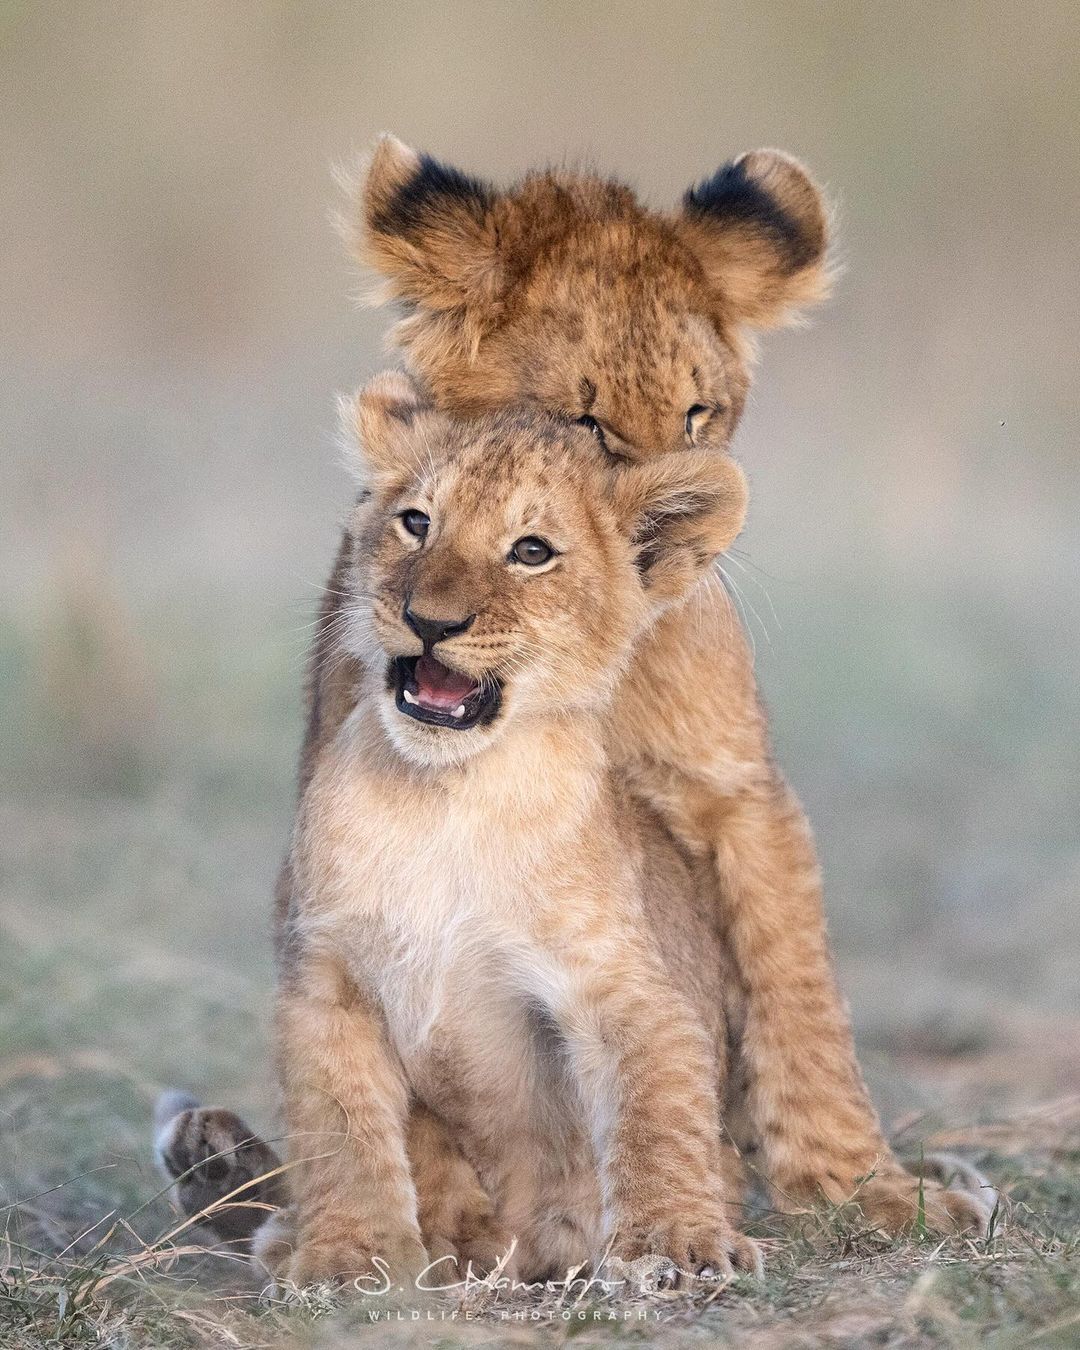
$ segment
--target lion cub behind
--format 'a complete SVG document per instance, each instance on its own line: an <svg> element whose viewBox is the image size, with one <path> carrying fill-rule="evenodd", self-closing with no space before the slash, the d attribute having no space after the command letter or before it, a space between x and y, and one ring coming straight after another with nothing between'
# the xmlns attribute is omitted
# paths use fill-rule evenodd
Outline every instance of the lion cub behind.
<svg viewBox="0 0 1080 1350"><path fill-rule="evenodd" d="M364 486L348 527L352 546L339 641L359 660L366 694L318 761L300 807L292 852L293 887L281 951L276 1043L292 1157L288 1242L271 1244L285 1275L298 1283L366 1274L380 1257L400 1276L427 1265L406 1141L410 1103L419 1102L448 1126L477 1172L504 1231L517 1239L516 1270L528 1279L601 1257L656 1255L699 1274L757 1267L757 1249L725 1219L720 1114L725 1036L723 961L697 877L648 809L629 795L610 767L601 723L636 642L660 612L682 601L742 527L747 493L741 471L726 455L687 453L637 465L616 465L586 430L522 411L459 424L423 405L405 376L382 375L353 404Z"/></svg>

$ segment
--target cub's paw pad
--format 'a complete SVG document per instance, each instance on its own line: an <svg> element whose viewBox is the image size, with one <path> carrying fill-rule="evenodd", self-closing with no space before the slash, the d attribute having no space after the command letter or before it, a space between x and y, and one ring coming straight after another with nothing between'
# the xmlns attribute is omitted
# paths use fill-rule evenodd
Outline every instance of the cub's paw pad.
<svg viewBox="0 0 1080 1350"><path fill-rule="evenodd" d="M274 1207L282 1203L285 1196L280 1174L269 1176L282 1166L277 1154L236 1114L219 1108L201 1108L191 1097L169 1092L161 1098L155 1116L155 1156L164 1174L174 1185L177 1202L188 1218L205 1214L205 1219L220 1236L229 1240L249 1239Z"/></svg>

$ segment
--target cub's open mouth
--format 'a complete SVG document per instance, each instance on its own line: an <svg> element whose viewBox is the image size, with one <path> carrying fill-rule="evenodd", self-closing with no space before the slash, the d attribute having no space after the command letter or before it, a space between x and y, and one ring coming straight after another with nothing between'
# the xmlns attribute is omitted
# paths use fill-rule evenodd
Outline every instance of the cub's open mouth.
<svg viewBox="0 0 1080 1350"><path fill-rule="evenodd" d="M430 655L416 657L398 657L391 662L389 681L395 692L396 708L402 713L426 724L458 730L464 730L492 720L498 711L501 701L501 689L497 680L487 677L480 682L449 668Z"/></svg>

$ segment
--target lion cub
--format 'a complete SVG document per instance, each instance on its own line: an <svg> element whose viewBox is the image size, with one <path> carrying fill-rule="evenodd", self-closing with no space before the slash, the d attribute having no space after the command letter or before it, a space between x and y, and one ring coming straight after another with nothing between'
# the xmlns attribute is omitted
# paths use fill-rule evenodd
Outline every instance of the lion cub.
<svg viewBox="0 0 1080 1350"><path fill-rule="evenodd" d="M759 150L735 159L692 188L673 211L653 211L615 180L562 170L536 172L504 191L385 137L378 145L359 187L354 221L355 249L404 310L392 336L439 409L460 417L495 415L501 407L526 404L584 425L613 459L637 461L705 452L726 455L749 393L755 332L788 321L827 289L827 214L821 193L799 163L776 151ZM855 1198L869 1224L893 1233L921 1224L943 1233L967 1228L985 1232L990 1212L980 1197L914 1181L890 1151L859 1073L847 1014L830 961L817 862L809 825L773 756L747 643L718 586L667 612L640 641L617 691L606 729L610 753L707 877L711 923L724 934L744 1000L736 1044L743 1111L739 1127L779 1210ZM310 664L307 728L299 775L302 794L320 757L368 697L362 665L339 645L355 541L346 536L326 588ZM431 1117L418 1112L410 1123L410 1146L426 1234L437 1234L455 1251L473 1250L488 1217L474 1180ZM198 1173L191 1194L223 1196L251 1180L255 1151L249 1127L227 1110L183 1112L163 1130L162 1160L173 1177ZM207 1178L204 1139L235 1140L243 1151L215 1157L222 1181ZM277 890L275 930L279 932L293 886L287 863ZM263 1212L255 1208L232 1215L237 1226Z"/></svg>
<svg viewBox="0 0 1080 1350"><path fill-rule="evenodd" d="M731 1229L723 1209L720 1101L725 1075L724 961L697 874L646 806L632 797L610 763L603 720L636 644L661 612L681 602L742 527L747 492L741 470L726 455L689 453L637 465L615 465L587 432L538 413L510 412L463 425L423 405L406 376L382 375L353 407L365 485L348 527L351 546L340 640L361 666L364 697L316 762L297 817L276 1020L277 1054L293 1161L292 1254L283 1273L298 1283L365 1274L379 1256L400 1276L427 1265L406 1143L411 1102L422 1103L448 1126L475 1168L505 1230L517 1238L517 1270L529 1279L585 1261L654 1254L698 1274L757 1268L756 1246Z"/></svg>

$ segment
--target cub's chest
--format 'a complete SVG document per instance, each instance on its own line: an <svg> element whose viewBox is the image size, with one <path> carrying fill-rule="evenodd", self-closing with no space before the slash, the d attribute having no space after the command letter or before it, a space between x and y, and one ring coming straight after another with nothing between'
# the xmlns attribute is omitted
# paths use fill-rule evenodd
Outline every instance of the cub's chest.
<svg viewBox="0 0 1080 1350"><path fill-rule="evenodd" d="M329 916L332 911L349 921L359 917L377 918L399 930L437 926L453 929L466 918L505 929L524 930L553 891L562 891L587 864L577 855L589 812L571 811L563 802L521 803L495 784L465 779L448 789L429 786L421 790L411 779L383 778L376 772L352 773L346 760L314 798L303 829L313 879L311 902Z"/></svg>
<svg viewBox="0 0 1080 1350"><path fill-rule="evenodd" d="M337 830L332 868L334 899L325 905L320 926L338 954L343 955L357 983L374 993L386 1013L392 1035L400 1047L428 1038L439 1021L495 1015L496 1008L522 1002L521 986L527 972L545 963L536 934L538 916L550 911L551 897L535 849L515 848L513 841L473 822L431 812L426 822L405 823L398 813L368 809L355 812L346 830Z"/></svg>

